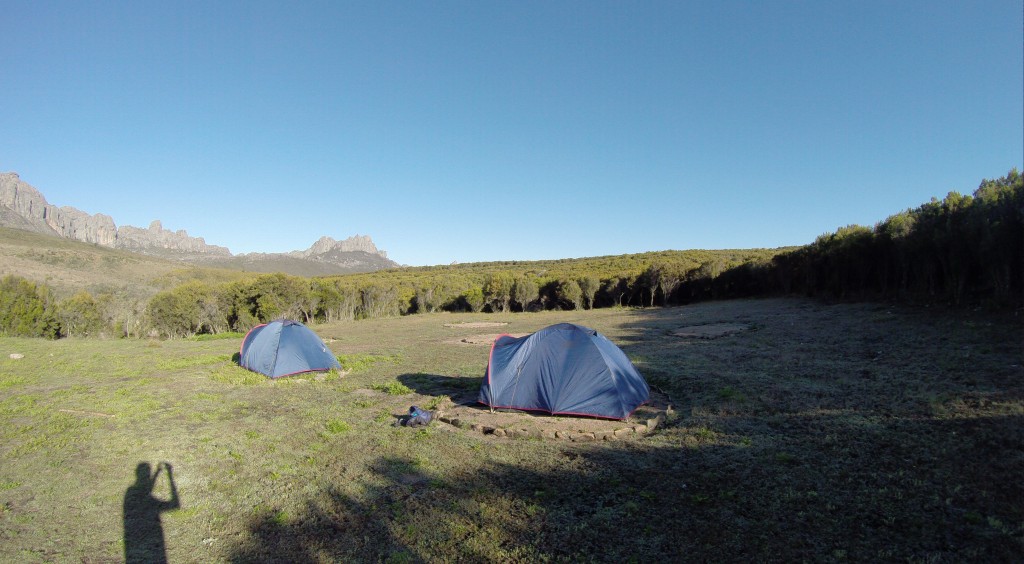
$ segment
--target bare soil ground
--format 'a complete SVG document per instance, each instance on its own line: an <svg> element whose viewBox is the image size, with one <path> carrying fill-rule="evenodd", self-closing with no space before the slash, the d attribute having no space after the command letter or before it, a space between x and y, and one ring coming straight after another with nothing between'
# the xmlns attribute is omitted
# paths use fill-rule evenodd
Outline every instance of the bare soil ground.
<svg viewBox="0 0 1024 564"><path fill-rule="evenodd" d="M570 416L554 416L540 412L532 412L512 410L492 410L478 403L476 393L462 393L438 407L439 415L463 430L493 434L493 429L502 429L511 434L523 431L529 436L548 438L571 438L575 435L590 433L613 433L617 430L629 429L633 432L615 437L606 435L597 437L606 440L644 435L647 430L636 433L636 426L646 426L661 415L664 419L674 414L670 400L666 394L653 390L650 400L639 407L626 421Z"/></svg>
<svg viewBox="0 0 1024 564"><path fill-rule="evenodd" d="M464 336L456 339L446 340L444 343L460 345L474 345L490 347L496 339L505 333L489 334L481 334ZM527 333L518 333L514 334L510 333L508 334L514 337L521 337L529 334Z"/></svg>
<svg viewBox="0 0 1024 564"><path fill-rule="evenodd" d="M467 329L478 328L484 328L504 326L509 324L506 322L462 322L458 323L450 323L444 324L444 327L451 328L463 328Z"/></svg>

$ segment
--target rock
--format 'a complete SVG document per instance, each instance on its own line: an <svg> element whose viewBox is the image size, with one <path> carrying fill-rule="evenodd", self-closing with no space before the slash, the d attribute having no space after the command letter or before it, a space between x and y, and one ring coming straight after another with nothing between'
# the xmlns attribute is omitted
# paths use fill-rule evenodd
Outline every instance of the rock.
<svg viewBox="0 0 1024 564"><path fill-rule="evenodd" d="M545 429L540 432L542 438L547 439L553 439L557 438L557 434L555 430Z"/></svg>
<svg viewBox="0 0 1024 564"><path fill-rule="evenodd" d="M622 438L627 436L633 433L633 428L622 428L620 429L616 429L612 434L617 438Z"/></svg>
<svg viewBox="0 0 1024 564"><path fill-rule="evenodd" d="M497 437L505 437L506 435L506 430L501 428L495 428L493 431L493 435Z"/></svg>
<svg viewBox="0 0 1024 564"><path fill-rule="evenodd" d="M204 261L255 272L284 272L304 276L365 272L400 266L386 257L388 253L377 248L369 236L357 235L341 241L324 236L306 250L287 253L251 253L235 256L225 247L209 244L201 237L192 237L184 230L171 231L164 228L159 220L155 220L146 228L116 225L111 217L100 213L93 215L69 206L51 205L38 190L20 179L16 172L0 173L0 226L36 232L167 259L189 262Z"/></svg>
<svg viewBox="0 0 1024 564"><path fill-rule="evenodd" d="M184 230L172 231L163 229L162 224L159 220L154 220L147 229L130 226L123 226L117 230L117 237L116 248L140 252L146 252L154 250L164 250L176 252L221 257L230 257L232 253L225 247L213 245L208 245L203 237L192 237Z"/></svg>
<svg viewBox="0 0 1024 564"><path fill-rule="evenodd" d="M567 440L571 438L571 436L568 432L562 431L556 431L555 434L556 438L561 439L565 439Z"/></svg>
<svg viewBox="0 0 1024 564"><path fill-rule="evenodd" d="M648 429L646 425L635 425L632 430L638 434L642 434L647 433Z"/></svg>
<svg viewBox="0 0 1024 564"><path fill-rule="evenodd" d="M309 258L333 252L362 252L379 255L383 258L387 258L387 252L377 249L370 236L355 235L342 241L338 241L328 236L323 236L309 248L304 251L293 251L286 254L301 258Z"/></svg>
<svg viewBox="0 0 1024 564"><path fill-rule="evenodd" d="M595 434L587 432L588 433L579 433L572 436L572 440L575 442L592 442L596 440Z"/></svg>
<svg viewBox="0 0 1024 564"><path fill-rule="evenodd" d="M114 247L117 236L117 228L111 217L103 214L92 215L72 207L64 206L58 208L49 204L46 208L46 223L61 236L80 241L97 244L106 247Z"/></svg>
<svg viewBox="0 0 1024 564"><path fill-rule="evenodd" d="M13 353L8 356L12 359L16 359L15 360L24 358L24 355L20 353Z"/></svg>
<svg viewBox="0 0 1024 564"><path fill-rule="evenodd" d="M111 217L101 214L92 215L69 206L58 207L48 203L44 196L32 186L21 180L17 173L0 173L0 206L8 208L30 225L34 231L54 233L59 236L108 247L114 247L117 234L117 229Z"/></svg>
<svg viewBox="0 0 1024 564"><path fill-rule="evenodd" d="M614 440L614 432L610 431L595 431L594 433L595 439L599 441L610 440L609 437Z"/></svg>
<svg viewBox="0 0 1024 564"><path fill-rule="evenodd" d="M474 423L470 425L470 429L473 431L484 433L484 426L478 423Z"/></svg>
<svg viewBox="0 0 1024 564"><path fill-rule="evenodd" d="M462 427L462 423L460 419L456 418L451 418L450 420L449 418L449 423L454 426L457 427L461 428Z"/></svg>

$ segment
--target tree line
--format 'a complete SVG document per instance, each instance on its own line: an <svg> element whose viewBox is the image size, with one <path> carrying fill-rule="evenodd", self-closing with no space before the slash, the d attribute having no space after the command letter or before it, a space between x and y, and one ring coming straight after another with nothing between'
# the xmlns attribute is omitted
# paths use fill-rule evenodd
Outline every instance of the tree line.
<svg viewBox="0 0 1024 564"><path fill-rule="evenodd" d="M1015 168L1003 178L984 181L970 197L955 192L892 216L870 228L852 225L818 237L813 243L799 248L703 251L666 251L627 255L551 261L515 261L397 269L363 274L310 278L275 273L225 282L194 280L182 282L153 295L147 302L129 302L109 294L93 295L86 291L58 300L48 286L10 275L0 280L0 334L57 338L67 336L143 336L184 337L207 333L241 332L276 318L293 318L309 324L434 312L525 312L545 310L667 306L712 299L799 294L844 299L883 299L1021 306L1024 302L1024 179Z"/></svg>
<svg viewBox="0 0 1024 564"><path fill-rule="evenodd" d="M812 244L775 256L769 261L757 261L739 266L705 282L714 298L778 294L798 294L841 299L878 299L924 303L973 304L1016 307L1024 306L1024 176L1013 168L1006 176L993 180L984 180L971 196L951 191L941 200L934 198L921 206L892 215L872 228L856 225L850 225L820 236Z"/></svg>

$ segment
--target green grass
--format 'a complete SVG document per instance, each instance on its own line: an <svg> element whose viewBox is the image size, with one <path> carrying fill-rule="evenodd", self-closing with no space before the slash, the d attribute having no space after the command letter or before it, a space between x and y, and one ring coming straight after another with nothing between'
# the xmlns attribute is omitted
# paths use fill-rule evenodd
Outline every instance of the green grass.
<svg viewBox="0 0 1024 564"><path fill-rule="evenodd" d="M597 443L500 439L438 423L421 430L393 426L411 403L433 409L478 388L489 348L452 343L458 335L446 322L494 320L494 315L424 315L313 327L336 338L332 345L345 367L342 372L272 380L232 363L241 337L204 340L0 340L0 561L121 561L124 548L122 505L139 463L171 463L182 506L160 516L171 562L282 561L406 562L483 561L1014 561L1024 550L1021 440L1024 414L1018 319L975 312L936 312L858 304L827 305L805 300L731 301L651 311L627 309L506 315L504 331L524 334L563 320L592 326L613 340L670 396L676 409L665 426L649 437ZM670 336L676 326L741 322L760 328L722 339L686 340ZM166 473L160 473L153 496L166 500L171 495Z"/></svg>
<svg viewBox="0 0 1024 564"><path fill-rule="evenodd" d="M372 385L372 389L384 392L389 395L405 395L410 394L414 391L412 389L399 382L387 382L379 384Z"/></svg>
<svg viewBox="0 0 1024 564"><path fill-rule="evenodd" d="M333 434L341 434L349 432L352 428L350 424L343 420L337 419L333 419L328 421L325 426L328 433Z"/></svg>
<svg viewBox="0 0 1024 564"><path fill-rule="evenodd" d="M193 357L168 359L158 362L155 368L158 370L176 370L203 366L218 365L224 365L232 361L232 355L218 354L212 355L201 355Z"/></svg>
<svg viewBox="0 0 1024 564"><path fill-rule="evenodd" d="M352 372L362 372L367 370L376 364L384 362L393 363L398 362L398 357L393 355L354 354L343 354L338 356L338 359L343 371Z"/></svg>

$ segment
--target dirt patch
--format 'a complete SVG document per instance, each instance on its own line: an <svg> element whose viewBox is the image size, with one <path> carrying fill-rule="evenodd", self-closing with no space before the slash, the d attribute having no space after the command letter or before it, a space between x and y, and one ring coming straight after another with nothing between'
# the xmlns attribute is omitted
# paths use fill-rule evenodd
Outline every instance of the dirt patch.
<svg viewBox="0 0 1024 564"><path fill-rule="evenodd" d="M110 414L98 412L87 411L71 409L59 409L58 412L72 414L74 415L91 416L97 417L112 418L116 416L114 414Z"/></svg>
<svg viewBox="0 0 1024 564"><path fill-rule="evenodd" d="M475 335L464 337L458 339L445 341L450 344L469 345L484 345L488 346L492 345L497 338L504 334L485 334L481 335ZM510 336L518 338L528 335L528 334L509 334Z"/></svg>
<svg viewBox="0 0 1024 564"><path fill-rule="evenodd" d="M470 432L476 432L497 437L564 439L577 442L622 439L648 433L663 425L676 415L668 395L652 390L649 402L638 408L628 419L623 421L571 416L555 416L543 413L504 409L491 411L488 407L478 403L476 393L464 393L439 406L435 413L441 424L448 424Z"/></svg>
<svg viewBox="0 0 1024 564"><path fill-rule="evenodd" d="M750 326L745 324L729 323L718 323L713 324L690 326L679 329L672 333L675 337L702 339L713 339L749 330Z"/></svg>
<svg viewBox="0 0 1024 564"><path fill-rule="evenodd" d="M508 322L463 322L461 323L450 323L444 324L444 327L451 328L484 328L504 326L508 325Z"/></svg>

